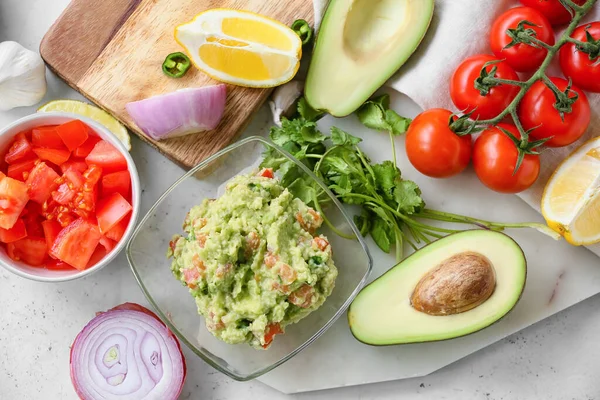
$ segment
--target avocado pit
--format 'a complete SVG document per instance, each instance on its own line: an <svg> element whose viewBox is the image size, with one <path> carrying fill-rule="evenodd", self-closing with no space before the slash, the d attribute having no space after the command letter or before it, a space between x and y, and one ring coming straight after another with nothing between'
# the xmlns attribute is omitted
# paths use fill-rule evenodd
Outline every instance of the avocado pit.
<svg viewBox="0 0 600 400"><path fill-rule="evenodd" d="M480 253L467 251L455 255L443 261L434 268L425 274L417 284L411 296L411 305L416 310L434 316L451 315L461 313L477 307L490 298L496 288L496 276L494 268L489 259Z"/></svg>

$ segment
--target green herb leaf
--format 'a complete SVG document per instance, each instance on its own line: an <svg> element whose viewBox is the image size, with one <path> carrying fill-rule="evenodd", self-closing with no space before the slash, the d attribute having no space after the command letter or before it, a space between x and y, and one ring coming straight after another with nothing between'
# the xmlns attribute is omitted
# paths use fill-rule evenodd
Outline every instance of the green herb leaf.
<svg viewBox="0 0 600 400"><path fill-rule="evenodd" d="M354 215L354 221L360 232L364 238L371 230L372 226L372 221L374 217L365 209L363 209L361 215Z"/></svg>
<svg viewBox="0 0 600 400"><path fill-rule="evenodd" d="M395 235L393 230L390 226L388 222L384 220L380 217L373 218L372 226L370 231L371 235L376 243L380 249L387 253L389 253L391 249L391 245L395 240Z"/></svg>
<svg viewBox="0 0 600 400"><path fill-rule="evenodd" d="M357 116L362 124L371 129L382 131L386 131L391 130L391 127L387 121L386 122L385 109L381 105L373 101L367 101L356 112Z"/></svg>
<svg viewBox="0 0 600 400"><path fill-rule="evenodd" d="M307 178L300 177L287 186L288 190L296 197L303 201L304 203L308 204L312 203L316 193L315 188L311 182L307 181Z"/></svg>
<svg viewBox="0 0 600 400"><path fill-rule="evenodd" d="M324 113L316 110L310 106L304 97L299 99L297 108L299 116L307 121L315 121L324 115Z"/></svg>
<svg viewBox="0 0 600 400"><path fill-rule="evenodd" d="M401 180L400 170L390 161L384 161L383 163L374 165L372 167L378 192L383 195L386 199L391 200L393 199L393 190Z"/></svg>
<svg viewBox="0 0 600 400"><path fill-rule="evenodd" d="M349 145L352 146L356 145L363 140L350 134L336 127L331 127L331 139L333 144L337 146L345 146Z"/></svg>
<svg viewBox="0 0 600 400"><path fill-rule="evenodd" d="M400 135L406 133L410 124L413 121L409 118L406 118L399 115L394 110L388 109L385 113L385 117L386 121L389 125L391 127L390 132L394 135Z"/></svg>
<svg viewBox="0 0 600 400"><path fill-rule="evenodd" d="M404 214L411 215L419 212L426 206L421 196L421 191L417 184L412 181L406 180L402 180L404 181L398 182L393 192L394 198L398 205L397 210Z"/></svg>

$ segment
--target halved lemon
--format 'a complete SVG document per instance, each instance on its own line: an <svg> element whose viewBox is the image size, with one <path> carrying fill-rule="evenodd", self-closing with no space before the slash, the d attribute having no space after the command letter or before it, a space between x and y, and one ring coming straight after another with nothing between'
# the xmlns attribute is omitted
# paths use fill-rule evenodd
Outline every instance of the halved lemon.
<svg viewBox="0 0 600 400"><path fill-rule="evenodd" d="M563 235L568 242L575 245L586 245L600 242L600 136L587 142L571 154L557 169L548 182L544 190L541 207L542 213L550 228Z"/></svg>
<svg viewBox="0 0 600 400"><path fill-rule="evenodd" d="M240 86L253 87L274 87L287 82L292 79L298 70L302 53L302 43L300 38L293 30L279 22L264 16L246 11L227 9L212 9L197 15L191 22L175 27L175 39L183 47L195 66L216 80Z"/></svg>
<svg viewBox="0 0 600 400"><path fill-rule="evenodd" d="M64 99L51 101L40 107L37 111L40 112L49 112L53 111L74 113L92 119L105 127L113 133L125 146L130 152L131 148L131 142L129 134L126 128L119 121L103 110L90 104L75 100Z"/></svg>

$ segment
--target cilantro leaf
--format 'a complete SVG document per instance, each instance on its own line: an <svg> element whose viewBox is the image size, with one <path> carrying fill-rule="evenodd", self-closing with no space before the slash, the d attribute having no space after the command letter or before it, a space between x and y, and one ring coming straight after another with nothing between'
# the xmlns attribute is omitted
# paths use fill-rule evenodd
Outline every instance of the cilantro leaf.
<svg viewBox="0 0 600 400"><path fill-rule="evenodd" d="M310 106L304 97L303 97L298 100L297 110L300 117L308 121L315 121L324 115L324 113L316 110Z"/></svg>
<svg viewBox="0 0 600 400"><path fill-rule="evenodd" d="M387 131L392 128L386 120L385 115L385 111L382 106L372 101L367 101L356 112L357 116L362 124L371 129L382 131Z"/></svg>
<svg viewBox="0 0 600 400"><path fill-rule="evenodd" d="M426 205L421 197L421 190L415 182L407 180L403 180L395 186L393 193L395 200L398 204L397 209L398 211L409 215L417 213L421 211Z"/></svg>
<svg viewBox="0 0 600 400"><path fill-rule="evenodd" d="M393 190L401 180L401 175L399 169L390 161L384 161L383 163L374 165L372 167L374 174L375 182L378 192L383 195L386 200L390 200L393 199Z"/></svg>
<svg viewBox="0 0 600 400"><path fill-rule="evenodd" d="M337 146L356 145L363 140L352 135L336 127L331 127L331 139L333 144Z"/></svg>
<svg viewBox="0 0 600 400"><path fill-rule="evenodd" d="M396 113L394 110L388 109L385 113L386 122L390 125L391 129L390 130L393 135L400 135L406 133L410 124L413 121L409 118L403 117Z"/></svg>
<svg viewBox="0 0 600 400"><path fill-rule="evenodd" d="M301 200L307 204L311 204L315 198L316 192L315 188L312 182L307 180L311 178L305 177L299 177L288 185L287 184L287 188L293 195Z"/></svg>
<svg viewBox="0 0 600 400"><path fill-rule="evenodd" d="M373 219L371 228L370 233L373 239L380 249L387 253L389 253L391 249L391 245L395 240L395 235L393 230L387 221L379 217Z"/></svg>

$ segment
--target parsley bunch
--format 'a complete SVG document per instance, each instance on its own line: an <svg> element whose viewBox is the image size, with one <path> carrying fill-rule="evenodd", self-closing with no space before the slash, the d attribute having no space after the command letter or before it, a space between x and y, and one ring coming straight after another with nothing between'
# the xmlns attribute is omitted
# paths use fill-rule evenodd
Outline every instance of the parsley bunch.
<svg viewBox="0 0 600 400"><path fill-rule="evenodd" d="M342 203L360 206L361 212L353 218L362 235L370 235L381 250L388 253L395 247L397 260L402 260L404 241L416 250L419 243L427 243L459 230L443 228L425 223L423 219L474 225L488 229L501 231L508 227L531 227L556 237L545 225L532 223L520 224L507 224L492 222L426 208L420 189L416 183L403 178L395 160L373 165L367 155L363 153L359 146L361 139L335 127L331 127L330 136L319 132L315 120L320 116L302 98L298 106L298 116L292 120L282 119L282 127L271 127L270 139L287 151L313 171L337 197ZM321 212L327 225L340 236L352 239L353 237L341 232L328 221L321 208L329 199L322 189L295 164L270 147L265 153L261 167L274 169L281 178L281 184L297 197ZM360 120L368 127L389 132L391 138L405 132L410 123L409 119L400 116L389 108L389 98L385 95L365 103L357 113Z"/></svg>

